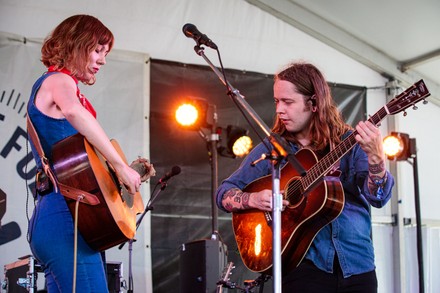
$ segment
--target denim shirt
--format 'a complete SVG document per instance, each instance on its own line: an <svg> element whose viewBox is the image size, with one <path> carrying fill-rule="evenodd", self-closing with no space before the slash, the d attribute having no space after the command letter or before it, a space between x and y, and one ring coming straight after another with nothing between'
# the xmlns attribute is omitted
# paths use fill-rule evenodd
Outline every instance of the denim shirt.
<svg viewBox="0 0 440 293"><path fill-rule="evenodd" d="M333 273L333 264L336 253L344 277L370 272L375 269L373 244L371 236L372 230L371 223L370 206L381 208L391 199L391 191L394 184L394 177L387 171L388 178L383 189L383 193L381 197L368 191L368 159L366 154L357 143L340 161L339 168L341 172L340 180L344 189L345 199L345 204L341 213L335 220L325 226L318 232L306 254L305 258L311 261L320 269L329 273ZM216 200L219 208L226 211L221 202L224 193L232 188L238 188L242 190L249 183L263 176L271 174L272 166L270 160L265 160L258 163L252 168L250 164L260 158L262 154L269 153L265 145L270 145L266 140L265 144L259 143L243 161L238 169L229 177L222 182L217 191ZM299 149L297 145L291 143L292 152L296 153Z"/></svg>

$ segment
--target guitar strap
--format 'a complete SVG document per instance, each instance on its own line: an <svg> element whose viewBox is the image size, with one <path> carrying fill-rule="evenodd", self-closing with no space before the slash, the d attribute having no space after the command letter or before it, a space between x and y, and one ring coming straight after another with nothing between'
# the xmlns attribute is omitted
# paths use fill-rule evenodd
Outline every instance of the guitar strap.
<svg viewBox="0 0 440 293"><path fill-rule="evenodd" d="M67 197L76 201L78 199L82 202L91 205L96 205L100 203L100 202L97 196L88 192L81 190L71 186L66 185L58 181L53 171L50 167L49 162L43 151L39 138L33 125L28 115L27 116L27 130L31 140L33 143L37 151L41 161L43 168L43 170L47 176L51 181L56 192L60 191L63 196Z"/></svg>

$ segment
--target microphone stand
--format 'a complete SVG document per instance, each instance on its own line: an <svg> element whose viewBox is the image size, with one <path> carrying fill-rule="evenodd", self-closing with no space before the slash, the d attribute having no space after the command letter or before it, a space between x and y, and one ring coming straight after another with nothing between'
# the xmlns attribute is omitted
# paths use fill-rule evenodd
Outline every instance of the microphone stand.
<svg viewBox="0 0 440 293"><path fill-rule="evenodd" d="M218 211L216 205L216 191L218 187L218 153L217 146L220 139L219 135L217 132L217 126L218 116L216 106L217 105L209 104L212 109L212 116L211 131L209 136L199 129L199 134L203 139L207 141L207 145L209 152L209 156L211 168L211 226L212 229L211 240L218 240Z"/></svg>
<svg viewBox="0 0 440 293"><path fill-rule="evenodd" d="M217 127L218 116L216 106L212 105L213 112L212 117L211 132L208 141L209 145L211 169L211 207L212 225L212 229L211 240L217 240L218 236L218 211L216 205L216 191L218 187L218 156L217 145L219 141L219 135L216 133Z"/></svg>
<svg viewBox="0 0 440 293"><path fill-rule="evenodd" d="M274 280L273 284L274 288L273 292L281 292L281 224L282 196L280 190L280 164L283 159L287 159L302 177L307 172L293 154L288 151L289 147L281 138L279 135L272 133L269 128L264 122L245 100L243 96L229 83L221 73L204 54L204 48L200 46L200 42L197 42L197 44L194 48L195 52L205 60L224 85L228 87L228 94L236 103L239 107L249 115L262 130L268 138L272 145L276 153L276 156L270 156L273 163L272 169L273 203L272 208L273 247L272 251L273 255L273 274Z"/></svg>
<svg viewBox="0 0 440 293"><path fill-rule="evenodd" d="M144 217L148 211L153 210L153 203L159 194L159 193L165 189L167 185L167 181L166 180L162 182L158 182L156 186L156 188L158 184L161 184L161 188L156 191L150 199L141 215L138 219L136 223L136 232L139 227ZM133 284L132 263L132 252L133 242L136 241L134 238L128 241L129 247L128 246L129 256L129 263L128 268L129 266L128 279L128 286L127 293L133 293ZM120 243L119 249L122 249L126 242L125 242L121 244Z"/></svg>

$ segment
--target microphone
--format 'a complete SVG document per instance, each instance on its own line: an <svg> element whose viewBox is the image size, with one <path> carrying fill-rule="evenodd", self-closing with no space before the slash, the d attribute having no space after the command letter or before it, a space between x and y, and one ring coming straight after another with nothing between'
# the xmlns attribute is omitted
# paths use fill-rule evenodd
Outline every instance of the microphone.
<svg viewBox="0 0 440 293"><path fill-rule="evenodd" d="M212 42L212 40L208 38L205 34L203 34L199 31L195 25L188 23L183 26L182 30L186 37L191 38L192 38L196 41L197 45L205 45L213 49L217 50L218 48L216 44Z"/></svg>
<svg viewBox="0 0 440 293"><path fill-rule="evenodd" d="M158 182L162 184L165 183L172 177L176 175L180 174L181 170L182 169L178 166L173 166L170 172L167 172Z"/></svg>

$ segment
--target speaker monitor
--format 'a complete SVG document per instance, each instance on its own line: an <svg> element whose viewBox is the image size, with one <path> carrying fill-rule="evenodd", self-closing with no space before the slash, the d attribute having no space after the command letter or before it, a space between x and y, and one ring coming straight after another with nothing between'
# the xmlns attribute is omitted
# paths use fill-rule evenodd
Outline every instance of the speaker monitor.
<svg viewBox="0 0 440 293"><path fill-rule="evenodd" d="M107 283L108 287L109 293L123 293L122 289L123 277L123 266L122 262L115 262L107 261L106 264Z"/></svg>
<svg viewBox="0 0 440 293"><path fill-rule="evenodd" d="M217 284L221 277L224 268L227 262L227 258L226 254L227 248L225 244L217 240L206 239L186 243L181 245L180 260L180 285L181 293L196 293L200 292L207 293L216 292Z"/></svg>

